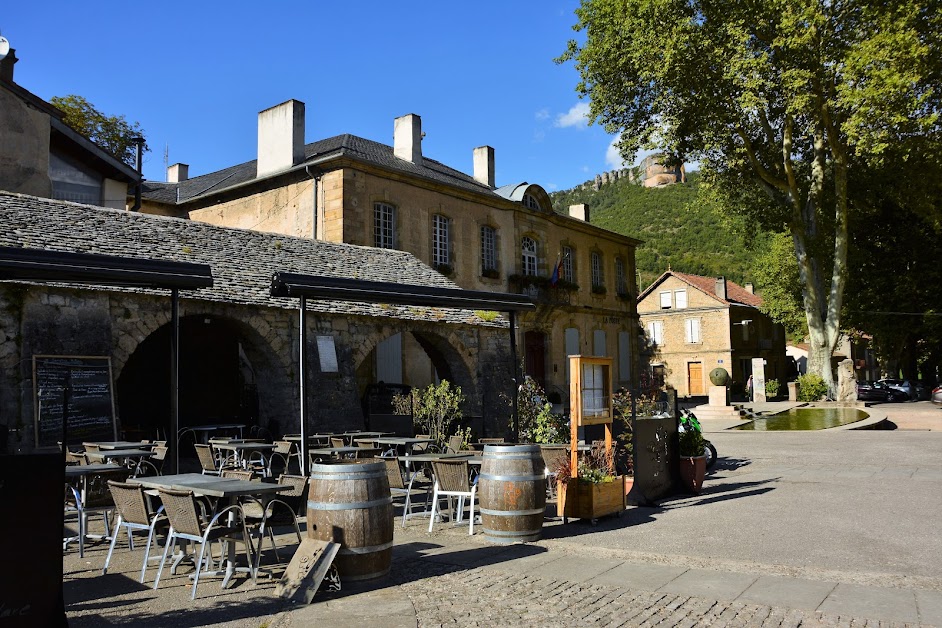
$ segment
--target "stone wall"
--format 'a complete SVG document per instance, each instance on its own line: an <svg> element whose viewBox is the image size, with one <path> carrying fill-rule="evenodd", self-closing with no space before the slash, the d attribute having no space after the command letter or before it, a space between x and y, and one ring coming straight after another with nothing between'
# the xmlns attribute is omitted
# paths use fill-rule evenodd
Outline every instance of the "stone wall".
<svg viewBox="0 0 942 628"><path fill-rule="evenodd" d="M50 125L48 115L31 107L6 89L0 87L0 148L0 189L25 194L47 197L52 195L52 185L48 174L49 160Z"/></svg>

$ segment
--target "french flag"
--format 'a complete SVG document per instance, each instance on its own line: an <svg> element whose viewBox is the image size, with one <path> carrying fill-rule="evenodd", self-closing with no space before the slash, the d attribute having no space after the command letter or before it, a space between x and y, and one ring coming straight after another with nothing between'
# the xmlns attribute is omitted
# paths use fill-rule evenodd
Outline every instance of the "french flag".
<svg viewBox="0 0 942 628"><path fill-rule="evenodd" d="M556 263L550 278L550 284L553 288L556 286L560 278L562 270L562 261L561 254L558 254Z"/></svg>

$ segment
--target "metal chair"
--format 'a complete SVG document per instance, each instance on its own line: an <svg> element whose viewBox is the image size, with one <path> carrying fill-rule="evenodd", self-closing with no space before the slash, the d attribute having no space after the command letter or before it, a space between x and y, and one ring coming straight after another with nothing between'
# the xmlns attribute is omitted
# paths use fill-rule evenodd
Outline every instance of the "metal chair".
<svg viewBox="0 0 942 628"><path fill-rule="evenodd" d="M222 469L220 472L220 477L224 478L235 479L246 481L250 481L254 479L255 473L253 470L229 469Z"/></svg>
<svg viewBox="0 0 942 628"><path fill-rule="evenodd" d="M419 473L418 469L408 474L409 478L407 483L403 476L403 472L398 459L394 457L381 457L376 460L384 462L391 493L394 496L399 495L405 497L403 508L402 528L405 527L406 521L409 517L414 515L413 510L413 503L411 497L414 484ZM429 496L428 486L425 486L426 504Z"/></svg>
<svg viewBox="0 0 942 628"><path fill-rule="evenodd" d="M354 458L359 459L370 459L375 457L379 457L383 454L383 450L378 448L367 448L359 447L354 454Z"/></svg>
<svg viewBox="0 0 942 628"><path fill-rule="evenodd" d="M88 535L88 517L93 514L102 514L105 532L105 539L111 537L110 517L115 505L107 483L109 479L124 482L130 473L128 469L116 465L113 470L109 470L85 476L82 480L82 489L78 488L69 484L65 484L65 502L64 506L66 515L76 514L78 523L78 531L79 553L80 557L84 557L84 551L85 539ZM62 549L66 549L68 545L75 537L64 538Z"/></svg>
<svg viewBox="0 0 942 628"><path fill-rule="evenodd" d="M462 436L458 435L450 436L447 443L447 453L458 453L462 446L464 441Z"/></svg>
<svg viewBox="0 0 942 628"><path fill-rule="evenodd" d="M192 590L191 599L195 599L199 579L204 563L209 566L212 557L205 552L210 543L215 540L240 541L244 543L249 570L253 581L257 583L253 557L254 548L249 537L241 504L229 506L219 511L207 523L205 516L201 516L199 503L192 491L179 491L167 489L158 489L170 526L163 554L154 584L156 591L171 546L177 539L197 543L200 547Z"/></svg>
<svg viewBox="0 0 942 628"><path fill-rule="evenodd" d="M347 447L346 440L342 437L331 437L330 439L331 447L335 448L342 447Z"/></svg>
<svg viewBox="0 0 942 628"><path fill-rule="evenodd" d="M280 492L277 497L264 503L255 498L251 498L242 504L247 524L257 526L259 541L258 547L255 557L255 569L257 573L259 567L264 539L267 532L276 560L280 562L272 528L276 525L286 525L290 523L295 529L299 544L303 541L297 519L302 505L306 503L304 499L306 493L308 477L282 474L278 479L278 485L293 487L289 490Z"/></svg>
<svg viewBox="0 0 942 628"><path fill-rule="evenodd" d="M460 523L463 515L465 497L470 498L469 535L473 535L474 515L474 506L477 484L472 485L469 479L469 463L465 460L437 460L432 462L433 472L435 478L433 491L431 517L429 528L430 533L433 527L440 497L448 497L449 511L452 512L452 497L458 497L457 510L457 518L453 517L456 523Z"/></svg>
<svg viewBox="0 0 942 628"><path fill-rule="evenodd" d="M298 461L298 465L299 471L301 464L299 448L295 447L294 443L284 440L281 441L274 441L275 448L268 457L268 476L271 477L272 473L272 464L276 457L283 461L283 473L290 473L290 463L292 458L296 457Z"/></svg>
<svg viewBox="0 0 942 628"><path fill-rule="evenodd" d="M202 474L207 475L219 475L221 470L221 465L217 467L217 462L210 445L206 444L195 443L194 445L202 470Z"/></svg>
<svg viewBox="0 0 942 628"><path fill-rule="evenodd" d="M150 556L150 552L158 522L167 520L163 513L163 505L155 513L151 513L146 500L143 487L139 485L109 480L108 484L118 516L111 539L111 544L102 571L103 576L107 573L120 530L123 526L127 531L130 551L134 551L133 536L133 531L147 531L148 535L139 582L143 584Z"/></svg>

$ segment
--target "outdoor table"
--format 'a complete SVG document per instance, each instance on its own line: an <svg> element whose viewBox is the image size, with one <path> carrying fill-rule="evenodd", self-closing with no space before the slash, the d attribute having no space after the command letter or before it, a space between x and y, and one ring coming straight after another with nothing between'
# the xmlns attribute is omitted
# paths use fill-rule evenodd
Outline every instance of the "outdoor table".
<svg viewBox="0 0 942 628"><path fill-rule="evenodd" d="M257 452L261 452L264 458L264 451L269 453L275 449L275 445L262 442L245 442L237 439L233 441L222 441L214 442L212 446L217 449L222 450L231 451L236 463L244 468L248 467L248 459L245 455Z"/></svg>
<svg viewBox="0 0 942 628"><path fill-rule="evenodd" d="M104 441L102 442L92 441L82 443L84 447L96 446L101 450L132 449L151 449L154 445L151 443L144 443L140 441Z"/></svg>
<svg viewBox="0 0 942 628"><path fill-rule="evenodd" d="M466 460L471 466L480 466L483 462L483 456L469 453L448 453L442 454L431 453L427 454L415 454L408 456L404 456L400 459L404 462L407 471L412 463L432 462L439 460Z"/></svg>
<svg viewBox="0 0 942 628"><path fill-rule="evenodd" d="M107 461L121 459L123 465L132 469L135 474L139 473L141 460L145 458L150 458L156 455L155 452L145 449L127 449L117 449L103 450L97 453Z"/></svg>
<svg viewBox="0 0 942 628"><path fill-rule="evenodd" d="M219 504L225 506L237 504L239 497L250 496L263 498L291 488L290 486L263 482L249 481L196 474L178 474L174 475L129 479L128 481L150 489L164 489L193 491L194 495L216 498ZM232 575L237 571L252 570L252 565L242 569L235 566L235 548L233 543L225 540L227 556L225 568L202 575L223 575L222 588L226 588ZM183 558L182 554L175 559L171 567L171 573L175 573L176 567ZM230 524L234 515L230 512ZM197 569L202 568L198 564Z"/></svg>
<svg viewBox="0 0 942 628"><path fill-rule="evenodd" d="M309 456L314 456L318 455L323 456L341 456L359 451L360 447L346 446L341 447L321 447L308 450Z"/></svg>
<svg viewBox="0 0 942 628"><path fill-rule="evenodd" d="M308 444L321 444L325 445L329 443L331 437L340 437L343 435L327 433L320 433L316 434L311 434L307 435ZM282 440L300 444L302 439L300 435L285 435Z"/></svg>
<svg viewBox="0 0 942 628"><path fill-rule="evenodd" d="M97 463L95 464L65 466L65 476L66 480L78 481L80 485L79 488L80 496L83 506L87 503L88 488L89 478L103 473L112 473L125 468L116 464L103 464ZM100 535L90 535L86 534L86 538L105 538ZM76 537L70 537L70 541Z"/></svg>
<svg viewBox="0 0 942 628"><path fill-rule="evenodd" d="M397 453L407 457L411 454L412 449L414 445L433 443L433 439L427 438L401 437L385 436L371 439L376 445L388 445L396 448Z"/></svg>
<svg viewBox="0 0 942 628"><path fill-rule="evenodd" d="M346 431L341 435L345 440L348 445L353 443L355 439L359 438L370 439L390 435L390 432L366 431L361 431Z"/></svg>
<svg viewBox="0 0 942 628"><path fill-rule="evenodd" d="M241 438L245 424L216 424L214 425L205 425L189 426L181 428L178 433L178 440L187 431L193 431L197 436L197 440L203 444L207 444L211 432L219 430L237 430Z"/></svg>

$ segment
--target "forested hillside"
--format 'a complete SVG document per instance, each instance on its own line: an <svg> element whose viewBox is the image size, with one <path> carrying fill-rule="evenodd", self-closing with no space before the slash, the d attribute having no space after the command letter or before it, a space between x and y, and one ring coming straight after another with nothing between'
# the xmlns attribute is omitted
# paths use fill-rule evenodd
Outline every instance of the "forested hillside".
<svg viewBox="0 0 942 628"><path fill-rule="evenodd" d="M624 178L604 185L597 191L589 187L551 193L556 212L567 213L569 205L583 203L589 204L590 219L593 224L644 241L637 251L636 259L643 289L669 267L678 271L709 276L724 276L738 283L748 281L754 253L747 246L745 226L738 217L731 217L718 211L707 201L699 197L699 173L693 172L686 183L656 188L644 188Z"/></svg>

